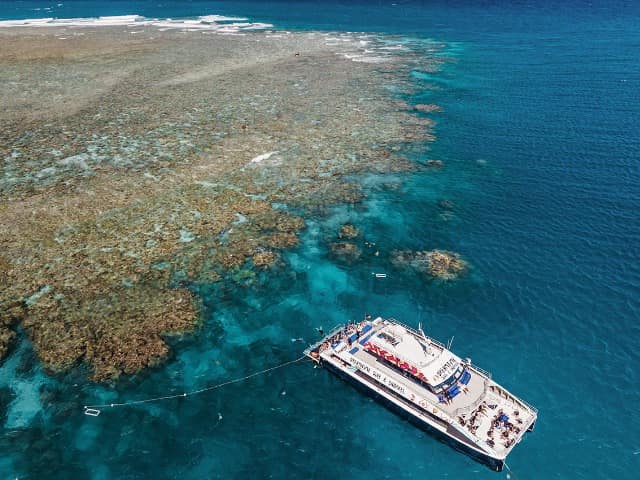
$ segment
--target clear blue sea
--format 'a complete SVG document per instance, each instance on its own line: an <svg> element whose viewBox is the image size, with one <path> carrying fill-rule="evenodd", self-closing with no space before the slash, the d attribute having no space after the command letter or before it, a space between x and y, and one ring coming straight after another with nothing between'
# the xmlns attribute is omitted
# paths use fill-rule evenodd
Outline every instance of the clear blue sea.
<svg viewBox="0 0 640 480"><path fill-rule="evenodd" d="M287 255L296 279L272 277L262 288L231 290L211 285L194 286L204 300L204 325L200 334L175 342L174 356L163 367L123 382L115 389L88 384L79 373L56 379L44 375L25 340L0 367L0 479L242 479L247 478L452 479L505 478L507 473L492 472L409 425L326 372L304 363L200 396L137 407L105 410L96 419L82 414L83 404L121 401L197 389L299 357L303 345L296 338L314 339L314 329L373 312L415 324L421 320L429 334L444 341L454 335L453 350L494 373L494 378L540 409L537 427L507 458L514 479L636 479L640 468L640 190L640 1L459 1L455 2L387 1L86 1L0 1L0 19L138 14L162 18L213 14L240 15L284 29L370 31L433 39L446 45L444 55L457 59L429 77L415 78L416 94L407 101L441 104L431 156L446 162L441 174L416 173L402 177L402 188L390 191L371 178L364 208L344 207L310 221L301 246ZM382 250L447 248L459 252L472 264L471 275L453 284L427 283L376 258L348 267L332 262L323 239L349 218ZM453 215L441 215L440 199L454 202ZM371 271L388 272L388 279L373 280Z"/></svg>

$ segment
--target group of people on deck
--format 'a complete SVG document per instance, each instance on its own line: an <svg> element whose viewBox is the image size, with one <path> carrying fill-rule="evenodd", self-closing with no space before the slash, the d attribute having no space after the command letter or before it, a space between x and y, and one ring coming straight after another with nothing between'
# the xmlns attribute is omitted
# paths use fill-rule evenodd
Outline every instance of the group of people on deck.
<svg viewBox="0 0 640 480"><path fill-rule="evenodd" d="M486 402L482 402L471 414L468 421L461 417L459 417L459 422L464 426L465 424L471 433L475 434L479 427L481 422L479 415L487 416L486 410L487 408Z"/></svg>
<svg viewBox="0 0 640 480"><path fill-rule="evenodd" d="M499 409L496 415L492 416L490 426L487 432L487 438L486 442L489 446L494 447L497 441L502 441L503 446L507 448L511 447L516 441L515 437L520 433L521 429L518 425L523 423L518 410L513 411L514 421L511 421L509 416L505 413L503 409ZM482 422L481 415L489 418L488 409L495 409L498 405L488 405L483 401L471 414L468 420L461 416L457 418L461 425L466 426L471 433L475 435ZM495 433L498 430L499 434Z"/></svg>
<svg viewBox="0 0 640 480"><path fill-rule="evenodd" d="M522 429L515 424L514 424L501 408L496 415L492 419L491 425L487 433L488 439L487 444L493 447L495 445L494 430L500 430L500 439L501 439L505 448L511 447L516 441L511 435L512 434L518 435ZM522 424L522 421L519 417L519 410L514 410L513 415L517 424Z"/></svg>
<svg viewBox="0 0 640 480"><path fill-rule="evenodd" d="M319 353L323 351L331 346L333 346L341 341L347 343L350 347L352 343L351 337L355 332L356 338L359 341L362 328L365 324L364 320L358 324L351 323L347 325L332 336L324 342L322 344L319 349Z"/></svg>

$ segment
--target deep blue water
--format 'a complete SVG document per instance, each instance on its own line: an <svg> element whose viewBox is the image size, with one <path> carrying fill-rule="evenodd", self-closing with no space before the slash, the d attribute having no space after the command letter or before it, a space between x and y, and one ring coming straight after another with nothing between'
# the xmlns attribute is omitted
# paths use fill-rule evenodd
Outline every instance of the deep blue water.
<svg viewBox="0 0 640 480"><path fill-rule="evenodd" d="M431 335L444 340L455 335L454 350L492 372L496 379L540 409L537 427L507 459L516 479L635 479L640 466L639 312L640 302L640 5L635 2L243 2L75 2L0 2L0 19L133 14L159 18L229 13L275 24L277 28L363 30L427 37L447 44L446 55L457 59L429 80L439 90L419 90L412 100L442 104L430 157L447 163L441 174L421 173L403 177L400 190L383 189L375 178L367 180L365 208L337 208L330 217L312 220L301 247L289 254L291 272L274 277L261 288L232 291L205 285L198 288L205 302L205 324L200 335L177 342L175 357L162 368L120 384L117 391L85 384L80 375L51 380L42 374L25 341L0 368L0 478L385 478L502 478L425 435L326 373L301 364L197 397L132 408L105 410L97 419L81 415L82 404L144 397L199 388L295 358L303 346L290 338L313 338L313 328L360 316L365 311L393 316L415 324L421 319ZM446 248L461 252L474 266L469 277L450 285L426 283L385 263L384 257L367 257L361 264L345 267L328 258L324 238L349 218L383 251L399 248ZM455 202L454 216L444 218L436 203L443 198ZM371 271L388 271L388 279L372 280Z"/></svg>

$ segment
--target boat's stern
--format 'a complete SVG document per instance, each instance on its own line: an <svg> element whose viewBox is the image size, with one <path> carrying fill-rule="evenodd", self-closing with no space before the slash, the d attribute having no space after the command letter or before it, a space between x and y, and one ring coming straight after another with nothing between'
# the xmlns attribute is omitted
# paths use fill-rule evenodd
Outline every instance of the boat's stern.
<svg viewBox="0 0 640 480"><path fill-rule="evenodd" d="M331 331L318 341L315 343L308 346L303 352L303 354L315 362L320 363L321 359L320 355L327 347L331 345L332 339L336 338L343 329L345 328L344 325L339 325L334 327Z"/></svg>

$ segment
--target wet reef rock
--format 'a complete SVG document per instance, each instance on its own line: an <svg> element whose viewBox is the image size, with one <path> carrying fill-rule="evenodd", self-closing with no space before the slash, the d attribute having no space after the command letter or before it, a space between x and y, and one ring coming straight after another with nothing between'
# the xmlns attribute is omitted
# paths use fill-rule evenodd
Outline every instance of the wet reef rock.
<svg viewBox="0 0 640 480"><path fill-rule="evenodd" d="M416 111L426 113L439 112L443 111L442 107L439 106L435 104L418 104L413 107Z"/></svg>
<svg viewBox="0 0 640 480"><path fill-rule="evenodd" d="M362 251L356 244L349 242L334 242L329 245L332 257L342 262L347 263L353 263L359 259L362 255Z"/></svg>
<svg viewBox="0 0 640 480"><path fill-rule="evenodd" d="M410 268L433 278L443 280L454 280L468 271L468 264L456 253L442 250L420 251L403 250L392 252L391 260L395 266L403 268Z"/></svg>
<svg viewBox="0 0 640 480"><path fill-rule="evenodd" d="M338 236L340 239L344 239L351 240L360 237L360 231L354 226L350 224L345 224L341 226Z"/></svg>
<svg viewBox="0 0 640 480"><path fill-rule="evenodd" d="M441 199L437 201L437 205L440 209L449 211L455 209L455 204L453 201L446 199Z"/></svg>
<svg viewBox="0 0 640 480"><path fill-rule="evenodd" d="M252 270L282 265L279 251L297 246L305 215L321 213L334 204L359 202L365 194L357 179L359 174L411 171L413 164L395 154L411 139L420 142L433 140L430 121L397 106L390 94L389 84L406 91L411 70L435 71L445 59L407 48L393 55L373 34L364 48L361 35L344 34L248 32L234 37L199 31L162 30L148 26L122 27L91 28L0 28L0 124L0 274L0 358L6 351L16 325L22 325L46 369L61 373L80 364L89 366L93 380L110 380L159 363L169 353L166 337L198 329L199 303L188 288L191 282L242 281L254 277ZM335 250L353 257L357 250L342 242Z"/></svg>
<svg viewBox="0 0 640 480"><path fill-rule="evenodd" d="M0 325L0 358L4 357L8 351L11 344L15 337L15 333L5 325Z"/></svg>

